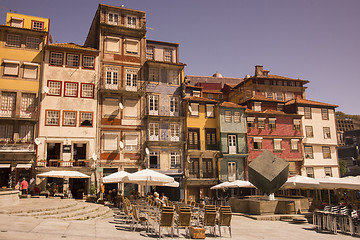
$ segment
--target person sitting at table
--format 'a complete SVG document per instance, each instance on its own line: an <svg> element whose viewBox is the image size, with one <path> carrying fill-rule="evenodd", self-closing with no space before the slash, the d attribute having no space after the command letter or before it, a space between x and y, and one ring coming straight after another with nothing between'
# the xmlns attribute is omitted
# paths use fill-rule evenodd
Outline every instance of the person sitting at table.
<svg viewBox="0 0 360 240"><path fill-rule="evenodd" d="M161 205L166 206L165 202L159 198L159 194L156 192L154 192L154 198L156 202L156 203L160 203Z"/></svg>

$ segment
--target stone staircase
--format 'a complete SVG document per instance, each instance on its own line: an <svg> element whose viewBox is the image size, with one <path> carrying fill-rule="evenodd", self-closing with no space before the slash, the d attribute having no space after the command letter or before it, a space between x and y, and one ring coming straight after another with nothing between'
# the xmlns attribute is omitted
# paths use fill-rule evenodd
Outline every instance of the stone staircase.
<svg viewBox="0 0 360 240"><path fill-rule="evenodd" d="M33 217L45 219L53 219L76 220L84 220L100 218L108 218L113 216L113 211L107 206L102 205L93 203L86 202L82 200L66 199L20 199L20 204L16 206L6 207L1 210L0 213L19 216L29 217Z"/></svg>

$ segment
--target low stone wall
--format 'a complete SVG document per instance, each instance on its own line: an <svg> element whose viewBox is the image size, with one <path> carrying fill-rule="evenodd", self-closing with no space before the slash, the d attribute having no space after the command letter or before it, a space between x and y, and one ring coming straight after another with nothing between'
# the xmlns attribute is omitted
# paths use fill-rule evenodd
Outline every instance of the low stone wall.
<svg viewBox="0 0 360 240"><path fill-rule="evenodd" d="M249 198L238 199L234 198L230 198L230 205L233 212L258 215L281 214L295 214L299 212L307 212L309 208L309 203L307 198L277 198L276 200L270 201L261 199L261 197L251 197Z"/></svg>
<svg viewBox="0 0 360 240"><path fill-rule="evenodd" d="M19 190L5 189L7 190L1 189L0 194L0 207L2 207L6 206L19 204L19 196L20 192Z"/></svg>

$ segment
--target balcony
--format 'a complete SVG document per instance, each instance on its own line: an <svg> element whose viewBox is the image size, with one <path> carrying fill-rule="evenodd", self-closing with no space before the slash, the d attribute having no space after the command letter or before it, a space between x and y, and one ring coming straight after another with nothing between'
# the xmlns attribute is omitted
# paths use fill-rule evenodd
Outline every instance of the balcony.
<svg viewBox="0 0 360 240"><path fill-rule="evenodd" d="M111 32L120 32L124 34L125 35L137 36L141 37L145 35L146 33L146 23L144 22L140 23L140 26L135 28L131 25L130 26L119 24L121 23L116 24L112 23L109 23L104 20L103 19L100 24L102 28L103 28Z"/></svg>
<svg viewBox="0 0 360 240"><path fill-rule="evenodd" d="M0 142L0 152L10 152L17 153L15 152L24 153L34 153L35 151L35 145L32 143L21 143L23 142L18 143L4 142Z"/></svg>
<svg viewBox="0 0 360 240"><path fill-rule="evenodd" d="M150 110L149 106L148 105L146 109L145 107L143 114L147 119L163 121L169 121L174 120L172 121L177 121L181 120L185 118L184 116L181 116L180 111L170 111L168 107L163 106L159 108L159 107L155 110Z"/></svg>
<svg viewBox="0 0 360 240"><path fill-rule="evenodd" d="M101 77L101 80L98 85L98 90L103 93L107 93L122 94L130 96L140 96L144 94L145 87L145 83L141 80L137 80L137 82L136 83L131 85L132 86L124 85L126 86L121 86L121 82L127 83L126 82L126 80L121 80L119 79L117 84L110 84L106 83L106 78Z"/></svg>
<svg viewBox="0 0 360 240"><path fill-rule="evenodd" d="M48 160L41 160L37 162L37 167L76 167L90 167L89 160L73 160L67 161L56 159L52 159Z"/></svg>

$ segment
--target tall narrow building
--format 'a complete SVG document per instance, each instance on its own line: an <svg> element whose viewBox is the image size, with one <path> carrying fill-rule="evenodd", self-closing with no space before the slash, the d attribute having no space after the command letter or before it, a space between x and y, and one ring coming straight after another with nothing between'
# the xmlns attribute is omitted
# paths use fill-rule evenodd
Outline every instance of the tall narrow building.
<svg viewBox="0 0 360 240"><path fill-rule="evenodd" d="M146 58L146 16L145 12L131 9L100 4L96 12L87 37L85 42L85 46L94 48L100 51L100 61L97 73L100 79L99 84L95 87L98 94L98 126L97 172L98 174L97 179L101 180L101 177L120 170L124 170L130 172L136 172L139 168L147 166L144 160L144 147L143 142L145 130L142 123L142 110L145 105L143 101L144 93L144 74L143 68Z"/></svg>
<svg viewBox="0 0 360 240"><path fill-rule="evenodd" d="M33 141L37 135L39 87L39 81L41 77L43 53L43 49L48 35L49 27L49 19L40 17L30 16L14 13L7 13L6 21L6 25L0 25L0 58L1 62L0 85L0 96L1 100L0 119L0 151L1 155L0 164L0 187L13 187L16 182L24 177L29 180L35 176L34 170L36 159L36 146Z"/></svg>

